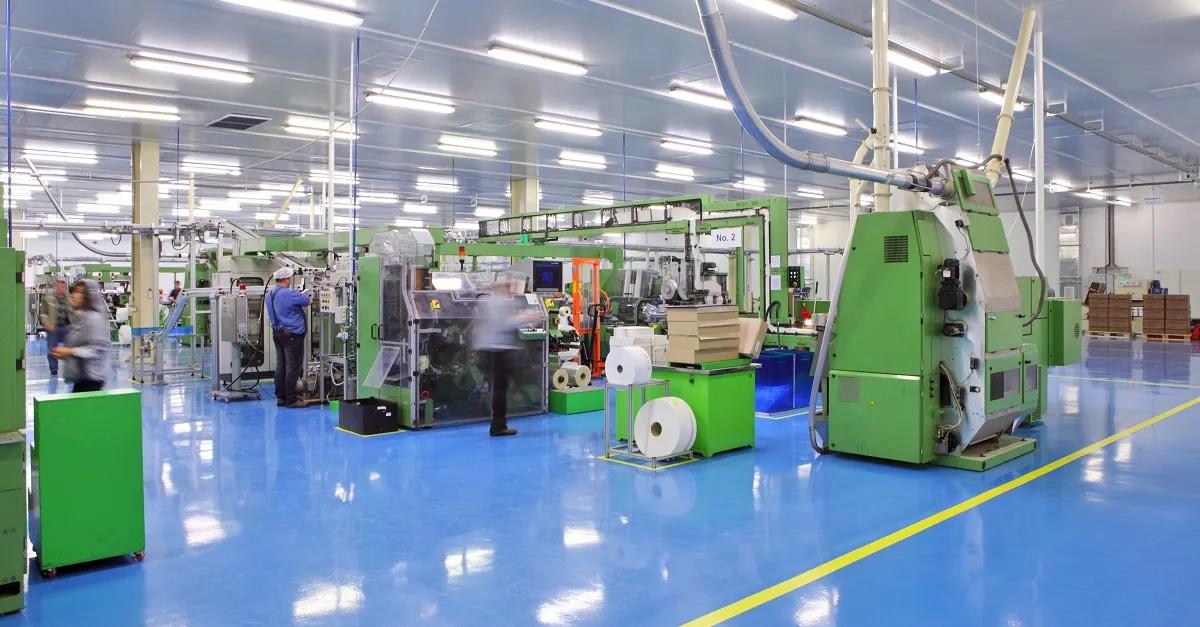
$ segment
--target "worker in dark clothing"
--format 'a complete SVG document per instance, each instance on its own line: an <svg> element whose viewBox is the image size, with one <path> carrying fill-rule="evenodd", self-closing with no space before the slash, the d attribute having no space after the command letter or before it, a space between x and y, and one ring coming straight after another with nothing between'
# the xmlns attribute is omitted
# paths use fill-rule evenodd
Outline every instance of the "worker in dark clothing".
<svg viewBox="0 0 1200 627"><path fill-rule="evenodd" d="M311 304L310 296L291 288L293 272L290 268L282 268L274 273L275 287L268 292L265 303L271 325L276 357L274 377L277 406L302 407L296 392L296 387L303 365L306 330L306 318L304 308Z"/></svg>
<svg viewBox="0 0 1200 627"><path fill-rule="evenodd" d="M39 321L46 334L48 364L52 378L58 375L59 369L59 360L55 357L54 349L64 344L68 335L70 325L71 307L68 297L67 285L65 279L59 278L53 282L52 290L42 293L39 304Z"/></svg>
<svg viewBox="0 0 1200 627"><path fill-rule="evenodd" d="M167 298L167 302L173 305L177 300L182 290L181 281L175 281L174 286L172 290L169 294Z"/></svg>
<svg viewBox="0 0 1200 627"><path fill-rule="evenodd" d="M510 377L520 347L517 329L529 323L541 319L541 315L534 312L523 313L519 311L517 302L513 300L512 288L506 283L498 282L493 287L491 295L484 303L484 316L477 321L474 331L474 343L477 350L486 355L484 365L489 368L492 398L490 435L494 437L517 435L517 430L507 426L507 400Z"/></svg>

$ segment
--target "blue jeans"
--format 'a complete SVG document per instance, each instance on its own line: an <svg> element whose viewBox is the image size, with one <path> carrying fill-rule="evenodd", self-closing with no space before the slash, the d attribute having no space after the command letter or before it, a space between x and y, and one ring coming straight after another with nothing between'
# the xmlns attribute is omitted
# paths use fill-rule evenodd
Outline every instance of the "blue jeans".
<svg viewBox="0 0 1200 627"><path fill-rule="evenodd" d="M69 330L68 325L58 325L54 330L47 332L47 357L50 371L52 375L58 373L59 364L59 360L51 354L52 349L64 344Z"/></svg>

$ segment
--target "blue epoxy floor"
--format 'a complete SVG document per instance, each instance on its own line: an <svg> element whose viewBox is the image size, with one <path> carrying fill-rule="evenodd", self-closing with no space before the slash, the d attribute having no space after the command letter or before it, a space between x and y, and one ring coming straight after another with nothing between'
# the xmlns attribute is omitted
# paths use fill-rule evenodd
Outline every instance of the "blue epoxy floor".
<svg viewBox="0 0 1200 627"><path fill-rule="evenodd" d="M599 461L601 415L516 418L517 438L489 439L484 424L363 439L335 431L335 417L324 409L277 410L272 401L226 405L208 402L204 382L143 389L148 543L147 561L68 572L49 582L32 573L26 611L0 625L271 625L291 623L370 625L678 624L748 595L1200 395L1200 346L1091 339L1081 365L1052 370L1049 408L1036 453L984 473L902 466L836 456L815 457L808 445L805 419L758 420L758 447L654 474ZM1200 536L1200 410L1197 406L738 618L739 624L890 625L1200 625L1192 590ZM63 387L46 381L45 361L31 357L29 395ZM1137 379L1165 386L1118 383L1091 379Z"/></svg>

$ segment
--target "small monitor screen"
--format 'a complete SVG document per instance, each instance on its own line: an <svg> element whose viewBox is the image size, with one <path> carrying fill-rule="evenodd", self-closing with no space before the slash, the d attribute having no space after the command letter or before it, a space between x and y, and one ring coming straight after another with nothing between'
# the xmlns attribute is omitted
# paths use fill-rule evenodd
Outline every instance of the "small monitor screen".
<svg viewBox="0 0 1200 627"><path fill-rule="evenodd" d="M538 292L556 292L561 291L563 283L563 273L562 262L558 261L533 260L533 291Z"/></svg>

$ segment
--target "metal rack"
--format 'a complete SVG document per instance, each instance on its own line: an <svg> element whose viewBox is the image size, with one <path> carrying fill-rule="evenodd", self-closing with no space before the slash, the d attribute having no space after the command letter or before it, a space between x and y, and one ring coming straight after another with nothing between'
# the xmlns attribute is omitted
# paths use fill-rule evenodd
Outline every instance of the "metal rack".
<svg viewBox="0 0 1200 627"><path fill-rule="evenodd" d="M651 380L646 383L625 385L606 383L604 387L604 428L605 458L609 459L615 456L631 458L643 462L648 462L652 469L657 469L660 462L682 458L690 459L694 456L691 448L669 458L655 458L644 455L637 449L633 434L634 416L634 392L640 392L639 408L647 402L646 390L662 387L663 392L662 397L670 396L670 386L667 380ZM624 443L619 440L614 444L612 437L614 429L616 397L609 392L626 391L626 432L627 439Z"/></svg>

